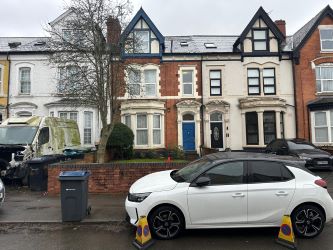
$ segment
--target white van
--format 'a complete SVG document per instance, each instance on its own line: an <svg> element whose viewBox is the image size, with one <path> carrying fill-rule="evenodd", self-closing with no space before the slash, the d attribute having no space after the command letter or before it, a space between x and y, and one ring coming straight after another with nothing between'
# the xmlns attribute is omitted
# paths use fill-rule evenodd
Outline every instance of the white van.
<svg viewBox="0 0 333 250"><path fill-rule="evenodd" d="M44 155L63 154L64 149L79 148L80 144L80 135L76 121L52 117L43 117L33 116L31 117L9 118L0 125L0 168L2 177L11 178L23 178L27 176L27 170L25 162L30 159Z"/></svg>

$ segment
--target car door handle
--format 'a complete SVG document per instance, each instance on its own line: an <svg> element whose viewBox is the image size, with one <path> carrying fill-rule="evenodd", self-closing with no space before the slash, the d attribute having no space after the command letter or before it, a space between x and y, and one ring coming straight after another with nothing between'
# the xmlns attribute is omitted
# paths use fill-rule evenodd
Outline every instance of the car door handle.
<svg viewBox="0 0 333 250"><path fill-rule="evenodd" d="M279 191L275 193L277 196L287 196L288 194L288 192L283 191Z"/></svg>
<svg viewBox="0 0 333 250"><path fill-rule="evenodd" d="M245 197L245 194L243 193L236 193L231 196L233 197Z"/></svg>

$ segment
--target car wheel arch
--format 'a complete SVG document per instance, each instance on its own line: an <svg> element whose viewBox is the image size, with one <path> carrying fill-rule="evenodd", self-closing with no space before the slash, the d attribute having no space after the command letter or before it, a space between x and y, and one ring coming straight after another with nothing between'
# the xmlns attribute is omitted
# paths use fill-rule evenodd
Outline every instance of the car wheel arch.
<svg viewBox="0 0 333 250"><path fill-rule="evenodd" d="M324 208L319 204L315 202L304 202L300 204L299 204L295 207L293 209L290 215L292 216L293 214L299 207L307 205L311 205L316 207L322 211L325 217L325 221L326 219L326 212Z"/></svg>
<svg viewBox="0 0 333 250"><path fill-rule="evenodd" d="M153 212L154 211L160 207L167 206L173 207L175 209L179 211L181 215L184 222L184 228L186 228L186 218L183 211L177 206L173 204L169 203L162 203L160 204L159 204L153 207L149 212L147 216L147 218L149 218Z"/></svg>

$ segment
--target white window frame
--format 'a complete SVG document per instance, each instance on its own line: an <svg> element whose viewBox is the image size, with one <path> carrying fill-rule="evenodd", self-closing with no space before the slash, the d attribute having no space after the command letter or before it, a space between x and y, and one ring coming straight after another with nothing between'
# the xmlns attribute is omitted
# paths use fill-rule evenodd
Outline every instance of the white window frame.
<svg viewBox="0 0 333 250"><path fill-rule="evenodd" d="M159 76L160 72L159 67L154 65L146 65L142 66L138 65L131 65L132 69L129 69L125 71L126 76L126 80L128 87L126 91L127 93L127 98L149 98L153 97L155 98L159 96L159 91L160 85L159 87L160 78ZM130 71L139 71L140 73L140 82L138 83L131 83L129 77ZM145 71L155 71L155 83L146 83L145 75ZM130 87L132 85L139 85L140 92L139 95L134 95L130 94ZM148 85L154 85L155 87L154 95L148 95L146 89L147 84Z"/></svg>
<svg viewBox="0 0 333 250"><path fill-rule="evenodd" d="M123 124L127 126L132 129L132 125L131 116L130 114L127 114L123 115ZM127 124L127 121L129 121L129 124Z"/></svg>
<svg viewBox="0 0 333 250"><path fill-rule="evenodd" d="M83 144L88 145L94 144L93 143L93 112L91 111L84 111L84 115L83 132ZM90 142L86 141L86 137L85 134L86 130L89 130L90 132ZM89 114L91 119L89 126L86 126L86 122L87 116L85 116Z"/></svg>
<svg viewBox="0 0 333 250"><path fill-rule="evenodd" d="M333 64L320 64L318 65L317 65L315 70L316 80L316 92L319 93L329 93L333 92L333 90L331 91L324 91L323 88L323 82L326 81L333 81L333 77L332 79L324 79L318 78L317 72L317 68L320 72L322 68L331 68L333 72ZM318 91L317 84L318 81L320 81L320 91Z"/></svg>
<svg viewBox="0 0 333 250"><path fill-rule="evenodd" d="M325 41L332 41L333 43L333 36L332 39L322 39L321 31L324 30L332 30L333 32L333 27L324 27L326 28L321 28L319 29L320 41L321 51L325 52L329 51L333 51L333 47L332 49L324 49L322 44L324 40Z"/></svg>
<svg viewBox="0 0 333 250"><path fill-rule="evenodd" d="M333 128L333 123L331 124L330 110L319 110L317 111L312 111L311 114L311 122L312 142L316 144L332 144L333 142L332 134L331 132L331 128ZM327 128L328 130L328 141L326 142L317 142L315 134L315 129L317 128ZM315 113L325 113L326 115L326 126L315 126Z"/></svg>
<svg viewBox="0 0 333 250"><path fill-rule="evenodd" d="M67 116L64 118L76 121L78 124L79 118L79 116L78 111L58 111L58 117L61 118L61 114L65 114ZM72 119L71 118L71 117L74 113L76 116L76 120Z"/></svg>
<svg viewBox="0 0 333 250"><path fill-rule="evenodd" d="M161 121L162 123L161 115L159 114L153 114L153 118L152 125L153 129L152 130L152 135L153 145L161 145L162 140L161 136L162 138L162 131L161 127L162 127ZM159 132L159 142L161 143L155 143L154 140L154 132ZM159 118L159 127L155 127L154 124L154 119L157 115Z"/></svg>
<svg viewBox="0 0 333 250"><path fill-rule="evenodd" d="M31 95L32 76L32 67L28 66L20 66L18 69L18 73L19 89L19 94L22 95ZM21 75L22 73L21 72L25 69L29 69L29 82L27 83L29 83L28 87L29 85L29 91L27 92L22 92L22 82Z"/></svg>
<svg viewBox="0 0 333 250"><path fill-rule="evenodd" d="M146 113L137 113L136 116L136 128L135 141L135 145L140 146L148 146L149 144L149 123L148 114ZM139 131L147 131L147 144L138 144L138 140L137 133ZM138 128L138 116L140 116L143 115L146 117L146 125L148 125L144 128Z"/></svg>
<svg viewBox="0 0 333 250"><path fill-rule="evenodd" d="M194 76L195 70L191 68L185 68L181 70L181 85L182 95L184 96L188 96L193 97L194 95L194 86L195 78L194 80L195 74ZM183 73L187 71L191 71L192 73L192 82L190 83L184 83L183 77L184 77ZM184 91L185 85L191 85L191 87L192 93L190 94L185 94Z"/></svg>

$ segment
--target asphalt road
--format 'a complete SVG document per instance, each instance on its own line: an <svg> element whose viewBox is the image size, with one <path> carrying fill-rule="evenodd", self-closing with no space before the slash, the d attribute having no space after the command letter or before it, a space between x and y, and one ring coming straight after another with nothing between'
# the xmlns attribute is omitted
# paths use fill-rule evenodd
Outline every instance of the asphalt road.
<svg viewBox="0 0 333 250"><path fill-rule="evenodd" d="M110 249L121 250L136 249L132 244L135 233L134 229L126 223L118 223L98 225L93 224L89 225L61 224L33 224L20 225L8 224L0 224L0 249L13 250L71 250ZM274 228L270 228L258 229L254 228L252 229L231 229L209 230L189 230L181 237L177 239L168 241L158 241L149 249L156 249L160 250L169 249L195 250L212 249L253 249L257 250L264 249L286 249L275 243L275 239L278 233L278 229ZM315 249L322 250L333 250L333 222L327 224L322 234L311 240L297 239L298 249L311 250ZM329 187L329 192L333 195L333 172L319 172L318 174L327 180Z"/></svg>

